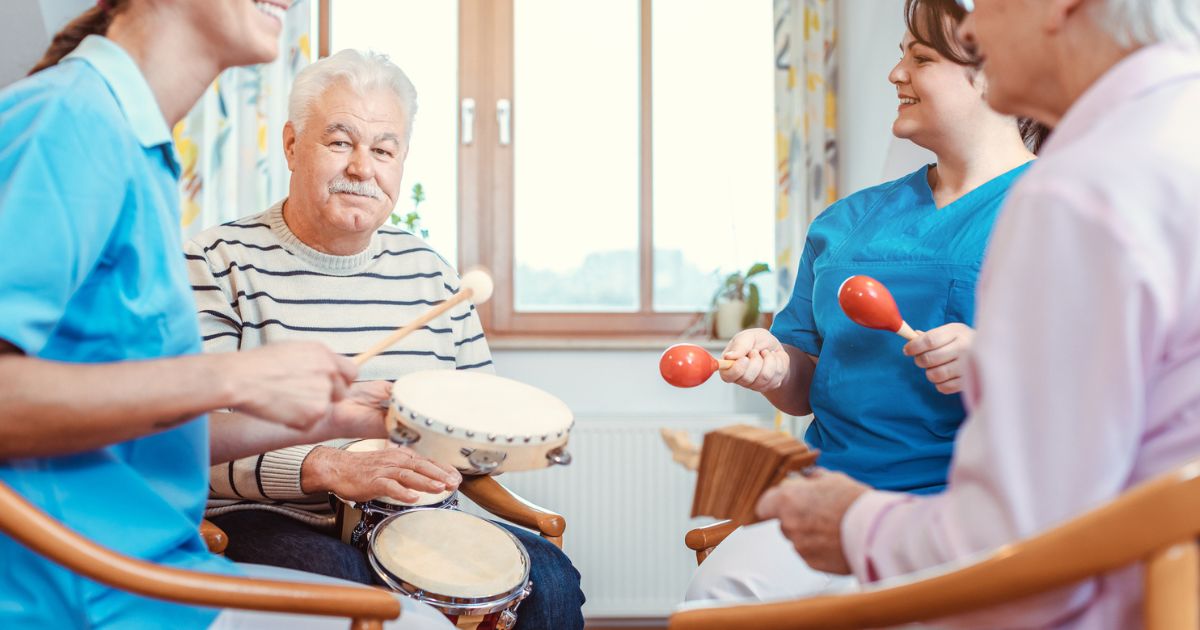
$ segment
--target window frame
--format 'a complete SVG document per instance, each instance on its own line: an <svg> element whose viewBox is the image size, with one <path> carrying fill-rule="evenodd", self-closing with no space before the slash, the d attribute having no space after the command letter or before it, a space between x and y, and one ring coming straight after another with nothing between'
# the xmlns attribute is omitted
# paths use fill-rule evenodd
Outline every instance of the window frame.
<svg viewBox="0 0 1200 630"><path fill-rule="evenodd" d="M492 271L496 289L490 301L479 307L482 322L490 337L670 337L680 335L704 317L706 311L666 312L653 310L654 249L653 220L653 178L651 0L640 0L639 51L640 64L638 256L639 260L638 310L621 312L522 312L515 309L514 280L514 174L513 146L519 139L520 104L514 101L513 0L459 0L459 108L467 97L475 101L473 142L469 145L458 144L458 264L461 271L480 265ZM318 49L320 58L330 55L331 0L318 0ZM500 146L496 104L503 98L513 104L510 121L513 143ZM459 111L460 137L463 117Z"/></svg>

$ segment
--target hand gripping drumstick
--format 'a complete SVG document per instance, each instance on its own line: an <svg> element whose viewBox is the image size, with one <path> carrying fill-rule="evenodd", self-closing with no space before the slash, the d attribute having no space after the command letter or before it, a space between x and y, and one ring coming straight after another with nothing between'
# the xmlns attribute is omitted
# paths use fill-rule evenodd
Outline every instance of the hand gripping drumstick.
<svg viewBox="0 0 1200 630"><path fill-rule="evenodd" d="M494 285L490 274L482 268L476 268L465 273L462 277L459 291L447 300L433 307L413 321L399 328L387 337L368 350L355 356L352 362L360 366L438 316L462 302L469 299L476 305L485 303L492 296Z"/></svg>
<svg viewBox="0 0 1200 630"><path fill-rule="evenodd" d="M677 344L667 348L660 359L660 372L666 382L677 387L694 387L706 382L717 369L727 369L733 365L735 361L723 359L719 360L715 358L699 346L692 344Z"/></svg>
<svg viewBox="0 0 1200 630"><path fill-rule="evenodd" d="M893 297L883 284L868 276L856 275L844 281L838 291L838 300L842 309L851 320L860 325L868 328L891 331L911 341L919 335L902 318Z"/></svg>

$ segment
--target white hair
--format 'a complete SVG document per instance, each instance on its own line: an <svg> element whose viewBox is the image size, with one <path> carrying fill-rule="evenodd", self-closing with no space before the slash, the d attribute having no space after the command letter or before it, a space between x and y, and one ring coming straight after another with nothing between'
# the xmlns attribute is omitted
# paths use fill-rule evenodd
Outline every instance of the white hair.
<svg viewBox="0 0 1200 630"><path fill-rule="evenodd" d="M360 95L364 96L377 89L390 90L399 100L406 117L406 141L411 138L413 120L417 109L417 94L415 88L405 73L385 55L371 51L362 52L352 49L346 49L311 64L299 72L294 80L288 103L288 119L299 134L313 106L331 87L339 83L347 85Z"/></svg>
<svg viewBox="0 0 1200 630"><path fill-rule="evenodd" d="M1101 26L1115 38L1118 44L1128 47L1166 42L1181 42L1200 46L1200 0L1100 0L1093 5L1094 15Z"/></svg>

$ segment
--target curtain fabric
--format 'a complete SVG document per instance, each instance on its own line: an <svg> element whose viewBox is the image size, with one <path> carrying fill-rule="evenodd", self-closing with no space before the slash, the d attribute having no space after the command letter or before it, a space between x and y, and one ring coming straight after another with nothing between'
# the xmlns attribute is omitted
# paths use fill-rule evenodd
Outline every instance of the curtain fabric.
<svg viewBox="0 0 1200 630"><path fill-rule="evenodd" d="M803 250L808 225L822 210L838 198L836 185L837 151L836 124L837 99L835 38L836 0L775 0L776 100L776 155L777 159L776 242L776 272L778 276L779 306L786 304L791 294L796 271Z"/></svg>
<svg viewBox="0 0 1200 630"><path fill-rule="evenodd" d="M287 194L289 176L281 145L282 130L287 118L287 98L295 75L309 63L311 58L310 23L312 0L296 0L288 11L280 41L280 56L270 64L229 69L222 73L193 109L174 129L174 138L182 168L181 184L182 234L187 238L209 227L262 211Z"/></svg>

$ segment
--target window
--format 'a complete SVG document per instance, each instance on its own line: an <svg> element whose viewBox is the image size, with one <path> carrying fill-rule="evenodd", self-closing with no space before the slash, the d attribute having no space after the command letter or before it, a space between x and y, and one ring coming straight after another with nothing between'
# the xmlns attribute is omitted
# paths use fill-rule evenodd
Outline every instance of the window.
<svg viewBox="0 0 1200 630"><path fill-rule="evenodd" d="M323 0L321 10L330 48L371 48L389 54L418 87L420 105L405 177L407 187L420 181L427 197L419 208L431 244L464 267L482 263L494 272L498 286L493 301L482 309L490 334L616 335L675 335L697 319L725 274L774 258L774 85L772 4L761 0L459 0ZM774 277L761 282L765 310L775 309Z"/></svg>

